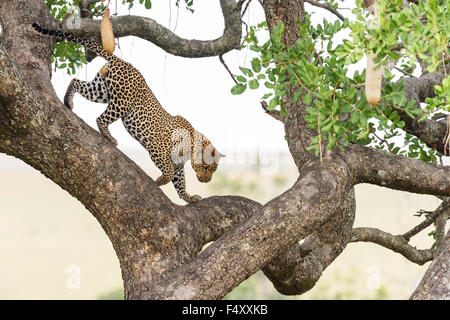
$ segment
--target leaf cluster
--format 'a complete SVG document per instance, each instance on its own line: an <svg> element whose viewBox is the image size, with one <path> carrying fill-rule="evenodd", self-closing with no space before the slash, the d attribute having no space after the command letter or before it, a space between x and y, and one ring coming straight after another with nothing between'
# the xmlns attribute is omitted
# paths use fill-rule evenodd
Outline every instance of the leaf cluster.
<svg viewBox="0 0 450 320"><path fill-rule="evenodd" d="M261 99L268 99L268 110L277 109L285 115L293 105L302 105L306 113L304 117L310 129L316 133L309 148L319 154L323 147L331 150L336 147L341 149L350 143L370 144L378 148L428 161L436 161L437 153L427 148L419 139L406 134L402 129L405 124L399 114L423 120L440 111L449 111L450 88L448 76L441 85L435 86L435 96L426 100L423 106L413 100L407 101L401 79L391 71L394 65L405 73L415 72L419 60L427 66L426 73L438 70L450 58L448 46L450 32L449 1L431 0L405 7L401 1L378 0L378 22L363 8L360 0L353 12L356 17L354 22L337 20L332 23L323 19L322 23L312 24L309 14L303 23L298 22L298 38L295 45L286 46L283 39L284 27L282 23L272 29L269 40L261 44L258 38L263 31L267 32L267 25L263 23L251 27L245 39L246 46L257 54L249 67L240 67L241 74L236 76L238 83L230 90L234 94L241 94L248 89L257 89L264 86L267 91ZM376 62L385 68L381 102L376 106L369 105L365 97L365 68L358 67L360 71L350 72L349 69L362 64L364 58L367 53L376 53ZM348 38L341 39L344 33L350 34Z"/></svg>

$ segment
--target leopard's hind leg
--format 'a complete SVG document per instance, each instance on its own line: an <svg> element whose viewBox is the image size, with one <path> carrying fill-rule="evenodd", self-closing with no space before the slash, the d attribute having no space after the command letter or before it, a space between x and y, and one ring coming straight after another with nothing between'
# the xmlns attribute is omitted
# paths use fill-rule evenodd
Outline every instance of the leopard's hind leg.
<svg viewBox="0 0 450 320"><path fill-rule="evenodd" d="M97 125L100 132L116 146L118 142L112 136L108 129L108 126L118 119L126 116L128 112L130 112L131 108L129 105L118 102L117 103L117 99L111 99L106 110L96 119Z"/></svg>
<svg viewBox="0 0 450 320"><path fill-rule="evenodd" d="M77 79L73 79L70 83L66 91L64 98L64 103L69 109L73 109L73 98L76 92L78 93L88 100L99 103L109 103L110 99L107 87L104 79L99 72L92 81L84 81Z"/></svg>

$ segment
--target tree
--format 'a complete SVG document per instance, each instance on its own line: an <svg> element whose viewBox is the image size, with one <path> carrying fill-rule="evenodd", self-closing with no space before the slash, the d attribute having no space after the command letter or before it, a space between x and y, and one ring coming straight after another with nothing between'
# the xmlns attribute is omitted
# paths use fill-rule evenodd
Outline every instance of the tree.
<svg viewBox="0 0 450 320"><path fill-rule="evenodd" d="M251 69L243 66L231 93L238 94L263 82L269 91L261 104L266 112L284 124L287 143L299 172L297 181L289 190L264 205L238 196L211 197L183 207L172 203L146 174L123 154L61 104L50 85L51 65L49 60L56 42L31 32L30 24L34 23L88 37L99 38L99 20L92 19L105 8L95 0L75 1L81 14L66 16L72 6L64 0L1 0L0 8L0 151L23 160L59 185L85 205L98 221L110 239L120 261L126 299L219 299L260 268L280 293L300 294L312 288L325 268L343 251L349 242L367 241L376 243L401 254L414 263L433 261L412 298L449 299L448 277L449 233L445 234L450 192L450 169L437 162L446 152L447 121L441 121L449 107L449 20L448 1L378 1L379 23L368 23L371 18L366 9L373 1L358 1L353 14L357 19L352 23L339 12L338 1L260 0L267 20L260 25L249 27L244 38L246 44L260 55L252 61ZM368 183L390 188L441 197L444 202L423 223L401 236L371 228L352 228L355 212L354 185ZM137 16L120 16L112 19L116 38L131 35L146 39L172 54L187 57L221 56L225 53L240 48L243 30L241 16L250 1L220 0L225 26L223 35L218 39L207 41L182 39L153 20ZM377 55L375 61L385 67L382 98L378 106L370 106L364 96L364 73L349 74L347 66L361 60L369 51ZM436 223L436 248L419 250L409 244L409 239L432 223ZM52 60L71 70L84 60L83 50L74 45L64 54L57 46ZM303 2L332 11L340 20L312 25ZM350 37L335 45L332 38L341 30L350 30ZM270 40L263 44L258 41L258 30L266 28L270 33ZM402 72L401 78L392 74L393 66ZM186 7L192 10L192 1L185 1ZM138 1L150 8L151 1ZM201 252L203 246L212 241L211 245ZM86 60L93 58L87 51ZM123 0L132 6L133 0Z"/></svg>

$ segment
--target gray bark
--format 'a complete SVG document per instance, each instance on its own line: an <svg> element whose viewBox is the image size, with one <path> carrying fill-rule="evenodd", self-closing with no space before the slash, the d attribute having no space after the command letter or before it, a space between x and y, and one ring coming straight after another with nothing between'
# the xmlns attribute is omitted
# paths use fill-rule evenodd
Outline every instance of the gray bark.
<svg viewBox="0 0 450 320"><path fill-rule="evenodd" d="M433 261L416 289L410 299L417 300L450 300L450 232L447 232L446 238L444 240Z"/></svg>

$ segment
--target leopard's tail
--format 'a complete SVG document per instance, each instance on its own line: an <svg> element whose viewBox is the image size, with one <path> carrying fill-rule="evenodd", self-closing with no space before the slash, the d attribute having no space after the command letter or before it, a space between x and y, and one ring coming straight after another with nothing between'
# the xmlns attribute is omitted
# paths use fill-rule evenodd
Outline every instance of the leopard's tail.
<svg viewBox="0 0 450 320"><path fill-rule="evenodd" d="M98 55L104 58L109 61L119 59L115 55L108 52L101 45L96 42L92 40L79 37L69 33L55 30L51 30L43 28L36 23L32 23L32 27L37 33L48 36L53 37L60 40L64 40L76 43L84 46L88 49L94 52Z"/></svg>

